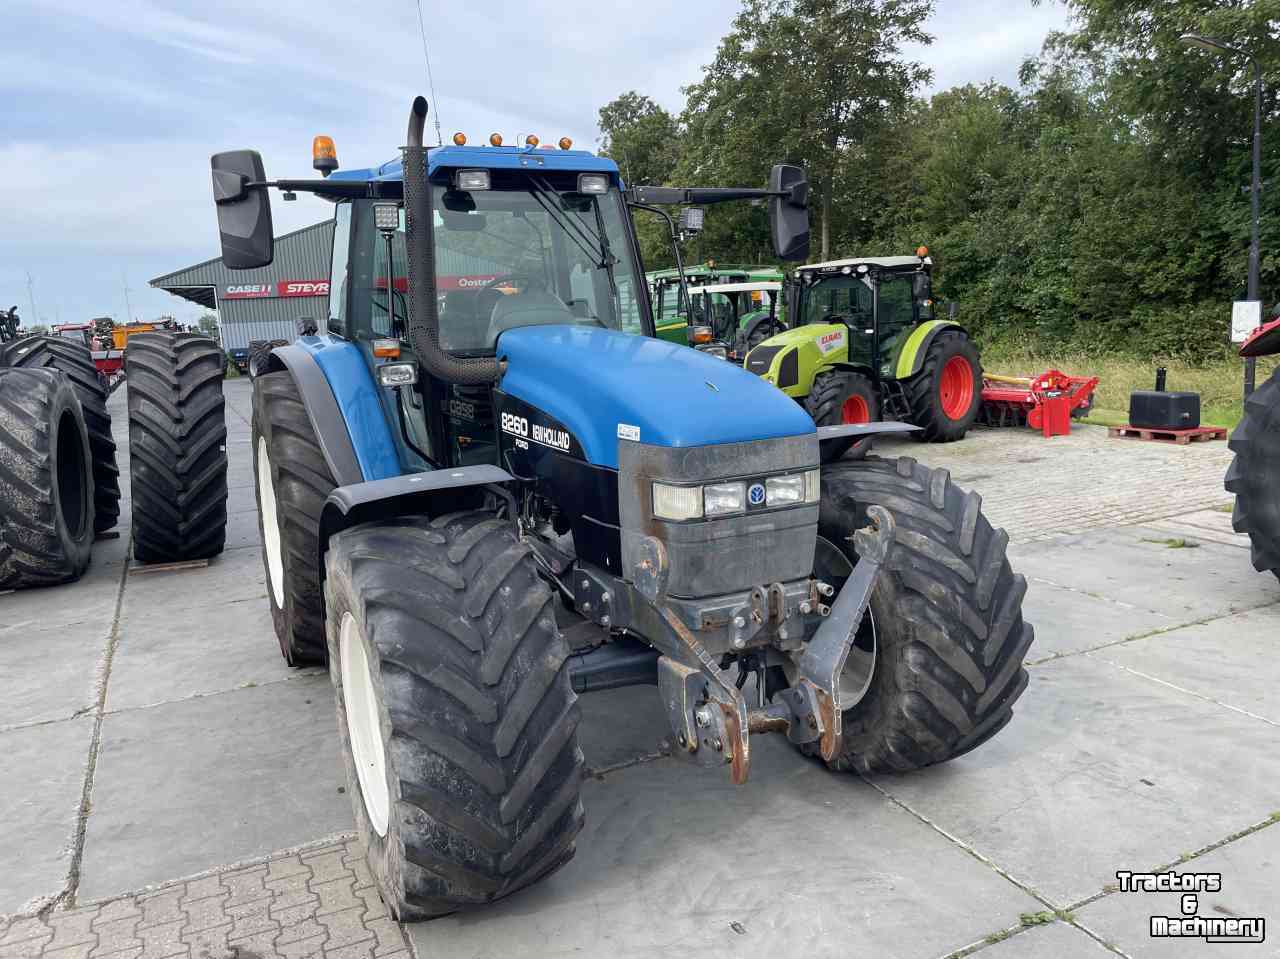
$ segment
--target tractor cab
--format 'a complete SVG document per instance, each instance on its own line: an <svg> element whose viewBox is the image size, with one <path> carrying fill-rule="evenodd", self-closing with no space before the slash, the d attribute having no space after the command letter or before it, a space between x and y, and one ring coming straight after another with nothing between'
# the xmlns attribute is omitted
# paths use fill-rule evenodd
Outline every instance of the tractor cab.
<svg viewBox="0 0 1280 959"><path fill-rule="evenodd" d="M783 329L780 287L785 275L775 267L732 264L718 265L713 259L705 263L646 273L651 297L657 336L668 341L691 345L719 356L722 348L726 357L740 360L745 351L735 353L739 331L755 334L757 341ZM759 293L750 304L741 302L739 295L728 298L715 297L711 303L696 304L691 302L693 288L716 288L715 292L728 294L727 285L744 285L744 289L735 292ZM709 341L704 332L695 331L695 327L709 326L709 312L717 309L723 318L733 311L737 325L716 331L718 335ZM767 285L773 284L780 289L775 291ZM761 326L761 319L770 321Z"/></svg>
<svg viewBox="0 0 1280 959"><path fill-rule="evenodd" d="M729 360L740 362L751 346L783 328L780 316L782 283L777 281L735 282L689 287L689 340L695 347Z"/></svg>

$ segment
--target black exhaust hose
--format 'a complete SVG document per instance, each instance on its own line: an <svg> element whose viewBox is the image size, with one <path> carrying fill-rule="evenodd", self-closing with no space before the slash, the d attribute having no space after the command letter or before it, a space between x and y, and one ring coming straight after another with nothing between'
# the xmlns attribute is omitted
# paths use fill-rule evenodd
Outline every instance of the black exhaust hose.
<svg viewBox="0 0 1280 959"><path fill-rule="evenodd" d="M413 103L408 123L407 144L402 151L406 221L406 247L409 273L407 334L419 364L433 377L447 382L468 385L489 383L500 378L502 366L496 358L457 358L448 353L440 346L438 304L435 294L434 227L431 190L427 178L427 151L423 145L423 135L428 106L425 97L417 96Z"/></svg>

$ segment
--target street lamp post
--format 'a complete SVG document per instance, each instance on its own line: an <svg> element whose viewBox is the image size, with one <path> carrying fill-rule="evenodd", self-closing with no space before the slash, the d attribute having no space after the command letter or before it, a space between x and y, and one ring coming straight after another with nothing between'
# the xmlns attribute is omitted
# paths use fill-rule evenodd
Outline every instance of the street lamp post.
<svg viewBox="0 0 1280 959"><path fill-rule="evenodd" d="M1247 288L1247 300L1259 301L1260 221L1261 166L1262 75L1260 65L1254 56L1243 50L1233 47L1218 39L1187 32L1180 37L1181 42L1246 58L1253 65L1255 80L1254 126L1252 144L1252 167L1251 200L1252 219ZM1256 362L1254 357L1247 357L1245 361L1244 395L1246 399L1254 391Z"/></svg>

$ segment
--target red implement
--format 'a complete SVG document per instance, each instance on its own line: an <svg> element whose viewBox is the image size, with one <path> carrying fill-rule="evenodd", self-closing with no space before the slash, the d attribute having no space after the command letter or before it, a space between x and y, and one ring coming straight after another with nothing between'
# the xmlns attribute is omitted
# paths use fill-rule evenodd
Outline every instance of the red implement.
<svg viewBox="0 0 1280 959"><path fill-rule="evenodd" d="M1045 437L1070 433L1070 420L1073 415L1084 415L1092 405L1092 395L1099 382L1098 377L1073 377L1056 370L1049 370L1034 378L1009 377L985 373L978 421L990 426L1019 426L1024 424L1042 431Z"/></svg>

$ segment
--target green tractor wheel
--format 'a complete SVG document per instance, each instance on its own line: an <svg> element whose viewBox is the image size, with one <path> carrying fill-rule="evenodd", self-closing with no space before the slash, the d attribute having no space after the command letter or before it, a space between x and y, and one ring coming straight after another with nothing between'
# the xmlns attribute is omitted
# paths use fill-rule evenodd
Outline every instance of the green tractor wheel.
<svg viewBox="0 0 1280 959"><path fill-rule="evenodd" d="M904 384L911 410L910 420L923 429L915 437L926 442L950 442L962 439L976 418L981 402L982 369L978 350L964 333L949 330L938 335L929 346L920 373Z"/></svg>

